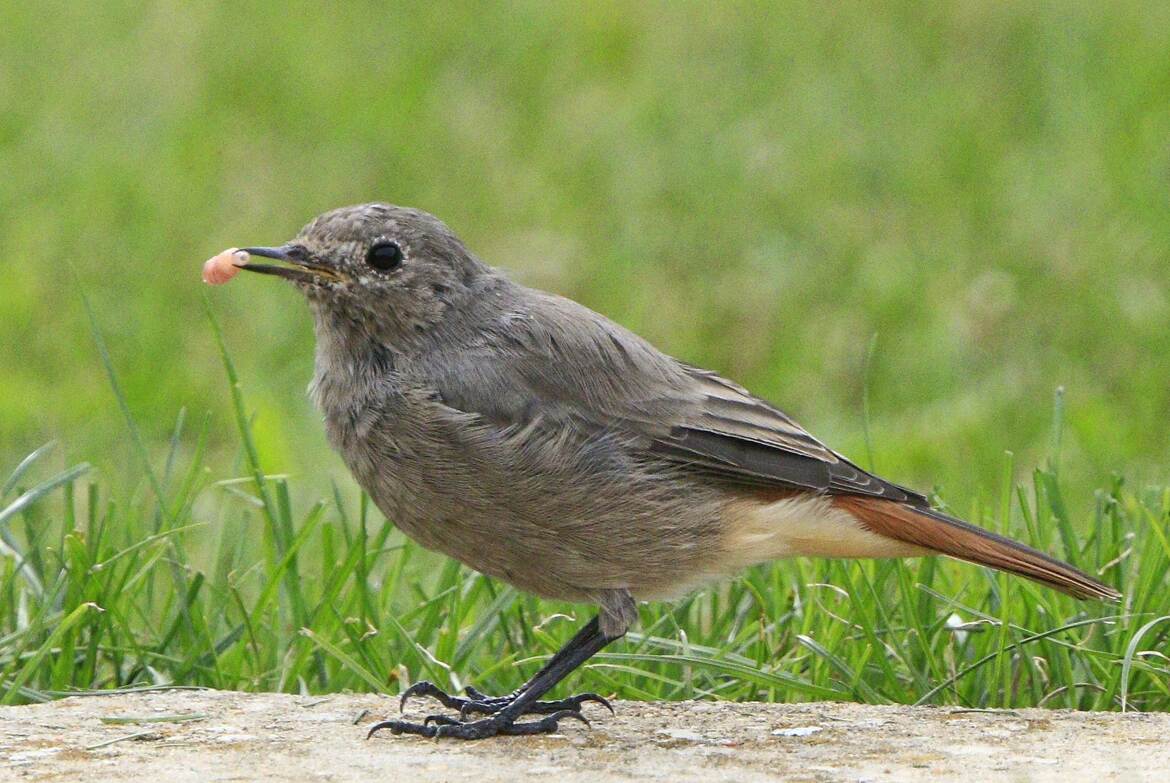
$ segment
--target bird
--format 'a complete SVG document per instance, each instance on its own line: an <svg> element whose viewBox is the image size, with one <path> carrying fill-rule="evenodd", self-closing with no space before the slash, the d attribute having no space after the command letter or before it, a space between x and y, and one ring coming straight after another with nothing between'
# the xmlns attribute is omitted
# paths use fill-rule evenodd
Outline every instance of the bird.
<svg viewBox="0 0 1170 783"><path fill-rule="evenodd" d="M836 558L890 558L942 555L1020 575L1079 598L1117 600L1118 590L1062 561L936 509L925 495L872 474L827 446L783 411L726 377L671 357L628 329L573 300L521 285L477 257L444 222L425 211L378 202L340 208L319 215L284 245L234 248L207 262L213 282L224 282L240 270L287 280L304 295L314 321L315 359L309 393L323 417L327 437L359 484L389 520L421 545L537 596L595 605L598 612L538 672L513 693L495 698L469 687L463 696L449 694L426 680L411 685L401 697L429 696L460 715L381 721L368 731L468 739L553 732L565 718L584 721L584 703L611 704L595 692L542 701L549 690L605 646L622 637L636 620L638 602L674 599L756 564L796 556Z"/></svg>

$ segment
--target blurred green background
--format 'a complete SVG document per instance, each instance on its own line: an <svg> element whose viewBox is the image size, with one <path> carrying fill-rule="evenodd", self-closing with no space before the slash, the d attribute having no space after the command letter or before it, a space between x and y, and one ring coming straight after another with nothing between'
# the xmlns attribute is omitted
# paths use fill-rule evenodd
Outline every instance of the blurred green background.
<svg viewBox="0 0 1170 783"><path fill-rule="evenodd" d="M225 325L268 469L299 475L298 486L325 496L330 478L347 481L303 392L312 368L309 314L293 289L250 277L211 291L198 281L201 260L229 245L280 243L321 210L377 199L424 208L444 218L482 257L524 282L574 297L641 333L677 357L727 373L792 413L829 443L866 464L864 400L868 392L874 467L892 478L941 493L960 511L1001 483L1004 450L1014 450L1021 473L1048 454L1054 388L1068 387L1062 469L1079 501L1117 470L1140 483L1170 480L1170 262L1170 3L1122 1L816 4L580 3L320 4L57 3L0 5L0 364L0 463L9 465L51 437L63 441L67 458L93 460L116 486L131 458L126 432L95 350L77 286L87 291L133 410L153 448L161 450L180 407L210 415L225 476L236 447L225 380L202 307L205 293Z"/></svg>

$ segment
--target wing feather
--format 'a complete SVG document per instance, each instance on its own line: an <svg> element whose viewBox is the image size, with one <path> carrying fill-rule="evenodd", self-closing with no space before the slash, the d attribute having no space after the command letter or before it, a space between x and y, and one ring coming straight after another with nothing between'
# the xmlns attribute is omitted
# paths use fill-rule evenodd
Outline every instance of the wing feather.
<svg viewBox="0 0 1170 783"><path fill-rule="evenodd" d="M926 506L929 501L922 495L877 477L858 467L820 442L786 414L737 385L709 371L693 368L686 368L699 386L700 398L698 409L672 428L667 436L656 438L653 447L656 452L712 474L749 484L803 489L832 494L851 494L882 498Z"/></svg>

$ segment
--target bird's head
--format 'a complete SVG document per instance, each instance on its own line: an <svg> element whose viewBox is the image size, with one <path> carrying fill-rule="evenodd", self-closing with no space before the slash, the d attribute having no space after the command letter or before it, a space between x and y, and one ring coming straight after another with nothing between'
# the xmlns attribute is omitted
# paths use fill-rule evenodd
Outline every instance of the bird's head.
<svg viewBox="0 0 1170 783"><path fill-rule="evenodd" d="M320 326L353 330L387 343L401 342L427 332L453 307L459 306L486 269L442 221L423 211L379 202L331 210L313 219L292 240L280 246L242 248L252 257L242 270L285 278L299 288L309 301ZM277 261L282 263L255 263L255 257Z"/></svg>

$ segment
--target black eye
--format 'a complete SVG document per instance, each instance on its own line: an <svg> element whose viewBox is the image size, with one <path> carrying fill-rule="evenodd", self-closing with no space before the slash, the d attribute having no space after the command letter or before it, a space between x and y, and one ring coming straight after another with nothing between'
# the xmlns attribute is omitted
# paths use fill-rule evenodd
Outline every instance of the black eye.
<svg viewBox="0 0 1170 783"><path fill-rule="evenodd" d="M366 260L371 267L384 271L392 270L400 265L403 259L403 253L398 243L391 242L380 242L371 246L367 253Z"/></svg>

